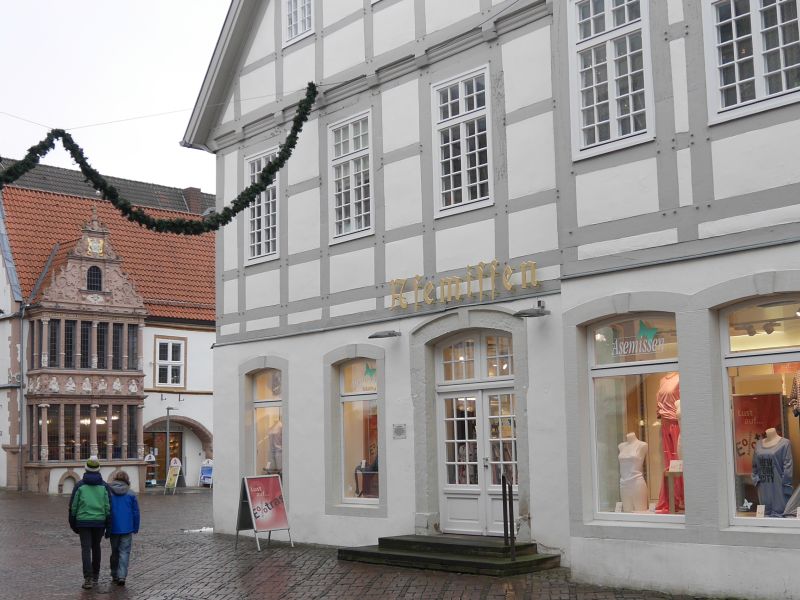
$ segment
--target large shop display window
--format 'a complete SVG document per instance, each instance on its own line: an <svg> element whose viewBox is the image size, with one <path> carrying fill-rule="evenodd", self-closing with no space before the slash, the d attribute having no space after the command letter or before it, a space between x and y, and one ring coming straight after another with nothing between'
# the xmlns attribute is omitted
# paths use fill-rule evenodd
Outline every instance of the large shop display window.
<svg viewBox="0 0 800 600"><path fill-rule="evenodd" d="M733 521L753 525L781 525L800 526L800 472L794 466L800 458L800 427L797 420L800 415L800 298L789 300L765 300L734 308L723 315L723 345L729 407L728 422L731 433L729 472L733 505Z"/></svg>
<svg viewBox="0 0 800 600"><path fill-rule="evenodd" d="M378 412L377 399L378 383L376 360L357 358L340 365L340 396L342 427L342 489L345 502L354 502L376 503L379 497Z"/></svg>
<svg viewBox="0 0 800 600"><path fill-rule="evenodd" d="M254 375L252 379L253 385L254 416L255 430L255 465L257 474L283 474L283 461L282 382L281 371L274 369L266 369Z"/></svg>
<svg viewBox="0 0 800 600"><path fill-rule="evenodd" d="M682 519L684 508L683 468L680 437L681 400L676 329L674 315L642 315L616 320L590 329L591 413L596 461L595 473L596 511L604 517L637 520L666 519Z"/></svg>

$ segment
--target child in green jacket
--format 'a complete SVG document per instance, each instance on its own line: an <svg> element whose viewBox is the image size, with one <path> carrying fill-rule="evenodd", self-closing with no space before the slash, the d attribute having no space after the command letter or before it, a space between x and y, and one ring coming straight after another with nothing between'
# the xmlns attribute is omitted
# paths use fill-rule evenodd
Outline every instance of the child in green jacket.
<svg viewBox="0 0 800 600"><path fill-rule="evenodd" d="M111 491L100 475L100 463L95 456L86 461L86 471L81 481L77 483L72 493L69 504L69 521L71 529L80 536L84 579L83 588L89 589L96 585L99 577L101 558L101 544L106 528L110 528L111 520Z"/></svg>

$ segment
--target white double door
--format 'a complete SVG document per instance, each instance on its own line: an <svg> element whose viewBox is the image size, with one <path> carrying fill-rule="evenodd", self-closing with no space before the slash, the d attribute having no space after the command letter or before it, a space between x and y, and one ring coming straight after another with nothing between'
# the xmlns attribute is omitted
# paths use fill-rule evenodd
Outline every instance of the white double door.
<svg viewBox="0 0 800 600"><path fill-rule="evenodd" d="M511 389L486 390L439 393L437 397L438 453L440 492L440 525L443 532L483 535L503 535L503 512L501 478L503 474L513 483L514 511L517 515L517 466L515 397Z"/></svg>

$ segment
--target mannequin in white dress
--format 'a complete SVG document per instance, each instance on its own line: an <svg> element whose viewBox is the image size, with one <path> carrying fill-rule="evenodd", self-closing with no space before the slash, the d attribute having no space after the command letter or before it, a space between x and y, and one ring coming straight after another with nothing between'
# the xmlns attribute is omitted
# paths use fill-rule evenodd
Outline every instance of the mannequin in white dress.
<svg viewBox="0 0 800 600"><path fill-rule="evenodd" d="M631 512L646 511L648 507L648 489L642 471L648 448L648 444L638 439L635 433L627 433L625 441L619 444L620 492L624 512Z"/></svg>

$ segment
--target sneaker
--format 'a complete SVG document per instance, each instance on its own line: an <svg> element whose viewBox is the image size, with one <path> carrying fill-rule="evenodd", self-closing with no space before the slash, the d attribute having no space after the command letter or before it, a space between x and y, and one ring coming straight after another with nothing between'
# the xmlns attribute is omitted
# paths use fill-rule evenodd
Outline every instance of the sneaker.
<svg viewBox="0 0 800 600"><path fill-rule="evenodd" d="M125 579L123 578L121 578L116 581L117 585L122 586L126 585L125 584Z"/></svg>
<svg viewBox="0 0 800 600"><path fill-rule="evenodd" d="M113 583L117 583L119 580L117 576L116 575L112 575L112 581Z"/></svg>
<svg viewBox="0 0 800 600"><path fill-rule="evenodd" d="M84 589L91 589L93 586L92 578L90 577L85 577L84 582L82 585L83 590Z"/></svg>

